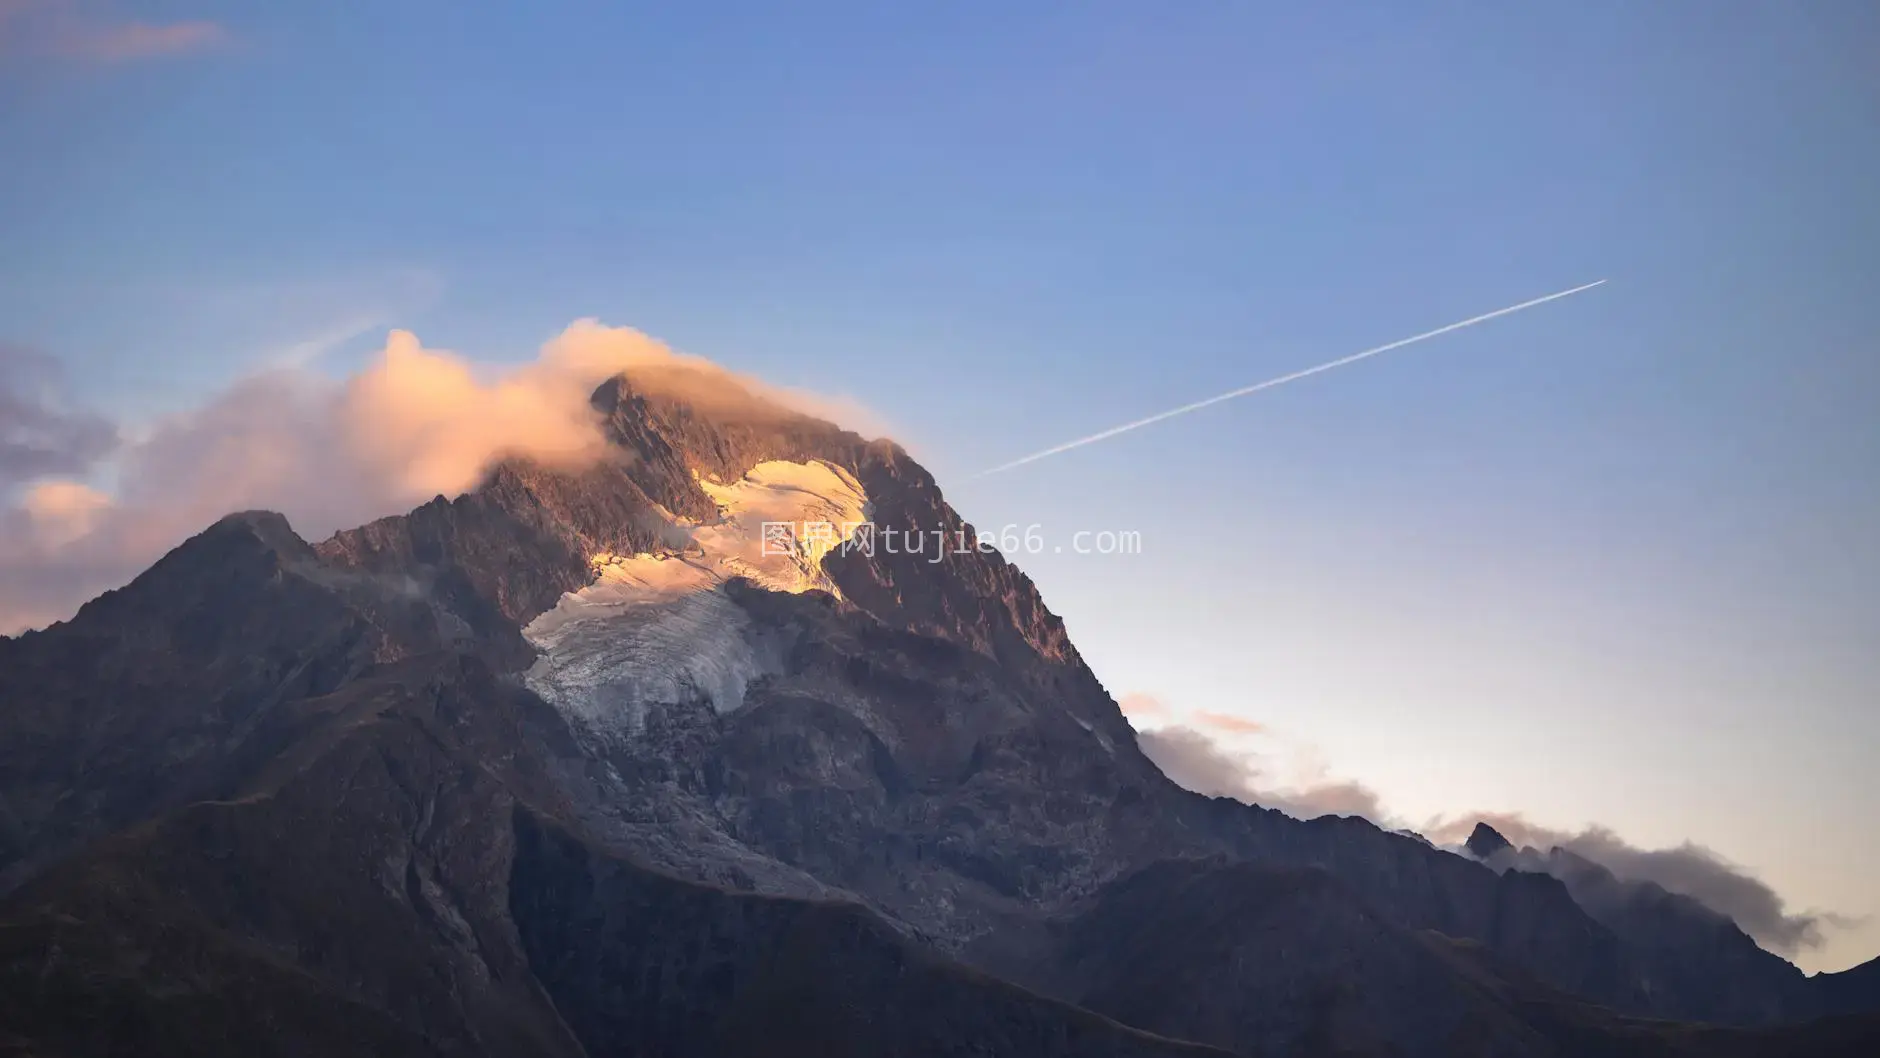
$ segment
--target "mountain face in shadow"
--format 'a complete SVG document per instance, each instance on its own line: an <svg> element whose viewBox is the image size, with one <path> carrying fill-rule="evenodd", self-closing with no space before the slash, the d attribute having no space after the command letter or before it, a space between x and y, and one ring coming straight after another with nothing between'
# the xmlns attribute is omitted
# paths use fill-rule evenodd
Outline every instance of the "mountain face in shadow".
<svg viewBox="0 0 1880 1058"><path fill-rule="evenodd" d="M1635 900L1616 910L1552 874L1496 869L1352 818L1308 821L1175 788L1139 751L1133 732L1022 571L981 549L928 474L903 451L742 395L701 405L655 380L619 378L594 394L615 455L580 472L504 463L476 491L307 544L276 514L230 515L67 622L0 642L0 1051L24 1054L788 1054L1754 1054L1873 1041L1871 1020L1795 1025L1823 1013L1871 1009L1858 986L1815 990L1781 960L1690 930L1681 906ZM743 538L738 503L822 503L764 467L855 484L876 530L949 542L947 552L846 548L792 568L819 586L784 589ZM1684 1030L1646 1017L1746 1026Z"/></svg>
<svg viewBox="0 0 1880 1058"><path fill-rule="evenodd" d="M1880 1010L1880 957L1846 970L1835 973L1818 974L1810 979L1810 988L1825 1011L1830 1014L1849 1015Z"/></svg>
<svg viewBox="0 0 1880 1058"><path fill-rule="evenodd" d="M1726 1023L1774 1024L1798 1012L1825 1013L1833 1009L1799 969L1759 947L1734 921L1687 896L1671 893L1655 882L1622 880L1605 867L1562 847L1545 851L1515 847L1485 823L1478 824L1465 850L1494 868L1508 872L1532 872L1560 879L1579 906L1626 941L1644 969L1654 1011L1675 1011L1681 1017Z"/></svg>

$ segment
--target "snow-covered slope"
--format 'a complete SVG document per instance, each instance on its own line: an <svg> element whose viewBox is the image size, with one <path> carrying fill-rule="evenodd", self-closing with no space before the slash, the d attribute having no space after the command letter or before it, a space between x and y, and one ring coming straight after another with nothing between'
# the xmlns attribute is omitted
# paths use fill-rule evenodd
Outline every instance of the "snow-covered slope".
<svg viewBox="0 0 1880 1058"><path fill-rule="evenodd" d="M870 513L862 488L847 471L828 463L771 461L759 464L737 483L698 482L720 509L717 521L695 525L674 523L690 540L682 549L632 555L602 553L591 556L597 579L587 587L567 595L524 628L524 634L543 654L524 677L531 688L590 729L603 734L630 735L643 729L648 709L659 704L703 700L722 713L738 708L750 682L775 666L777 660L751 634L749 617L721 591L725 581L741 576L772 592L836 591L821 567L824 556L847 540Z"/></svg>

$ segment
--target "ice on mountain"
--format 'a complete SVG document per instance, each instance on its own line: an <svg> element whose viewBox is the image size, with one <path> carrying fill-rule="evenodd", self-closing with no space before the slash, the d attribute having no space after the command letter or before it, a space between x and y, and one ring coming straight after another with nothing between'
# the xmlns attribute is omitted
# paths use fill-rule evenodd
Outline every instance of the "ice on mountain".
<svg viewBox="0 0 1880 1058"><path fill-rule="evenodd" d="M690 537L681 549L655 554L590 556L597 578L584 589L564 594L556 606L524 627L524 635L542 654L523 678L532 689L593 732L625 736L643 730L649 708L703 699L721 714L740 707L747 686L780 662L752 637L749 616L722 591L726 581L740 576L770 591L836 590L822 568L823 557L846 540L866 517L867 500L853 476L830 463L763 462L735 483L698 482L720 509L717 522L681 527ZM765 546L766 526L788 526L787 547Z"/></svg>

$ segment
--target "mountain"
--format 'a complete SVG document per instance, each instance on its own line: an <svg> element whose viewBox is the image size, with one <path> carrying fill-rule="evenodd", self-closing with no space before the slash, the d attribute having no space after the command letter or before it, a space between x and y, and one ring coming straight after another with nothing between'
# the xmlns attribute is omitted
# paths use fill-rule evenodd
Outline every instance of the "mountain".
<svg viewBox="0 0 1880 1058"><path fill-rule="evenodd" d="M1422 934L1390 924L1323 869L1267 867L1213 858L1161 861L1100 890L1088 905L1056 923L1045 964L1056 974L1056 991L1098 1012L1166 1034L1220 1044L1239 1053L1446 1054L1548 1053L1548 1042L1461 973Z"/></svg>
<svg viewBox="0 0 1880 1058"><path fill-rule="evenodd" d="M1478 860L1489 861L1499 853L1513 848L1512 844L1501 834L1485 822L1478 822L1465 843L1466 850Z"/></svg>
<svg viewBox="0 0 1880 1058"><path fill-rule="evenodd" d="M228 771L228 790L97 843L13 893L0 924L0 1024L51 1054L785 1054L977 1053L1157 1055L1202 1054L953 966L853 903L774 900L681 881L609 855L574 837L550 815L557 801L549 775L516 744L555 735L552 715L473 659L432 655L380 668L334 695L304 701L269 720L263 740L290 742L287 752Z"/></svg>
<svg viewBox="0 0 1880 1058"><path fill-rule="evenodd" d="M1608 869L1565 848L1516 848L1488 825L1479 823L1466 848L1471 854L1498 869L1514 872L1531 872L1559 879L1579 906L1623 940L1642 968L1653 1012L1669 1011L1691 1019L1742 1024L1772 1024L1799 1016L1867 1008L1828 1006L1798 968L1763 949L1730 919L1687 896L1671 893L1654 882L1621 880Z"/></svg>
<svg viewBox="0 0 1880 1058"><path fill-rule="evenodd" d="M1844 1041L1866 1039L1873 1020L1814 1027L1822 1043L1791 1027L1770 1035L1699 1028L1615 1014L1548 986L1475 943L1396 926L1364 904L1334 876L1317 869L1279 869L1211 857L1158 862L1099 891L1089 902L1051 925L1041 964L1051 976L1049 990L1116 1019L1164 1034L1213 1043L1242 1054L1441 1055L1547 1054L1668 1055L1838 1053Z"/></svg>
<svg viewBox="0 0 1880 1058"><path fill-rule="evenodd" d="M1817 974L1809 979L1809 988L1825 1011L1832 1014L1856 1014L1880 1010L1880 957L1841 972Z"/></svg>
<svg viewBox="0 0 1880 1058"><path fill-rule="evenodd" d="M1652 937L1684 922L1650 900L1619 914L1595 913L1553 874L1489 867L1353 818L1306 821L1176 788L1138 750L1134 733L1024 573L974 539L928 474L902 450L767 403L724 380L672 369L610 380L593 397L614 456L578 471L507 461L475 491L308 544L265 511L228 516L66 622L0 643L0 1043L24 1054L1454 1054L1688 1053L1695 1032L1715 1049L1763 1046L1751 1030L1673 1030L1643 1017L1780 1025L1822 1010L1813 993L1772 989L1742 960L1697 958ZM1771 1029L1777 1042L1873 1038L1860 1021Z"/></svg>

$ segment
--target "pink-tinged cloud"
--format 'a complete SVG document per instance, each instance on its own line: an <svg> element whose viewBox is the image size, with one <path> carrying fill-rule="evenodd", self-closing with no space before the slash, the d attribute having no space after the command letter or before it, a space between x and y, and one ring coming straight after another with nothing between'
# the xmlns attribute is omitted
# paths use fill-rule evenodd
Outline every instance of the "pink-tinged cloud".
<svg viewBox="0 0 1880 1058"><path fill-rule="evenodd" d="M113 64L198 53L226 46L234 39L228 29L216 21L200 20L154 23L115 20L69 0L0 0L0 54L37 55L100 64Z"/></svg>
<svg viewBox="0 0 1880 1058"><path fill-rule="evenodd" d="M1167 715L1167 709L1159 699L1149 694L1137 692L1124 695L1118 702L1119 709L1126 717L1143 718Z"/></svg>
<svg viewBox="0 0 1880 1058"><path fill-rule="evenodd" d="M230 41L230 34L221 24L205 21L192 21L159 25L136 23L89 27L73 32L56 43L58 54L100 63L115 63L189 54L221 47Z"/></svg>
<svg viewBox="0 0 1880 1058"><path fill-rule="evenodd" d="M1356 781L1331 779L1315 768L1298 781L1282 782L1270 775L1261 757L1226 747L1207 734L1186 726L1169 726L1138 732L1138 745L1146 756L1171 780L1185 788L1211 796L1225 797L1278 810L1301 820L1326 815L1361 816L1385 827L1391 822L1375 791Z"/></svg>
<svg viewBox="0 0 1880 1058"><path fill-rule="evenodd" d="M1251 735L1265 733L1266 726L1256 721L1233 714L1206 710L1199 710L1194 715L1196 720L1204 726L1235 735Z"/></svg>
<svg viewBox="0 0 1880 1058"><path fill-rule="evenodd" d="M54 547L62 547L89 534L98 520L111 506L111 497L99 490L78 482L52 480L36 483L25 491L20 506L25 513L36 538Z"/></svg>
<svg viewBox="0 0 1880 1058"><path fill-rule="evenodd" d="M529 363L501 368L473 364L447 351L426 348L409 332L393 331L377 360L348 381L333 383L309 372L281 368L246 378L192 411L165 419L141 439L109 454L122 487L108 496L81 483L117 436L108 423L84 421L82 431L35 398L37 390L0 381L0 472L0 486L10 486L19 498L0 510L0 635L62 619L99 592L123 584L184 539L231 511L267 509L283 512L298 532L312 539L474 488L493 464L510 457L574 469L609 452L589 396L604 379L625 371L643 390L673 394L725 414L776 414L777 405L804 412L801 401L700 359L679 354L637 331L580 320L550 342Z"/></svg>

